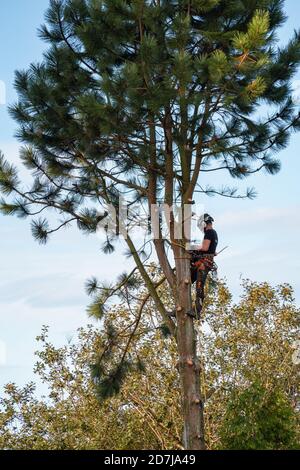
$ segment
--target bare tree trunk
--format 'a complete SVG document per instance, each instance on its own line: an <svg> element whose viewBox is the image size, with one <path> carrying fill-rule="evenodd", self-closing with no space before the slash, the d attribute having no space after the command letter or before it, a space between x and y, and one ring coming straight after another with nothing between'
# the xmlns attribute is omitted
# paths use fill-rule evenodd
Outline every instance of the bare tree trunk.
<svg viewBox="0 0 300 470"><path fill-rule="evenodd" d="M177 333L177 338L179 358L179 367L182 391L182 408L184 424L184 447L188 450L205 450L204 425L204 411L200 388L200 364L196 354L196 339L193 318L188 314L192 309L191 288L190 261L185 250L179 249L175 251L179 254L176 261L177 287L178 294L177 317L178 324Z"/></svg>

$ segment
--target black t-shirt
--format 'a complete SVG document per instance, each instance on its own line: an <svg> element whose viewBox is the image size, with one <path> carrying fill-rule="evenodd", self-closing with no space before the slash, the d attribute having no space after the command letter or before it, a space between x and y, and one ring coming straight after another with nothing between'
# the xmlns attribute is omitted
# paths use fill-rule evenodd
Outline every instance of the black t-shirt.
<svg viewBox="0 0 300 470"><path fill-rule="evenodd" d="M209 248L207 252L203 251L201 251L202 253L215 254L218 243L218 237L217 232L213 229L207 229L206 231L205 229L204 240L210 240L211 244L210 242Z"/></svg>

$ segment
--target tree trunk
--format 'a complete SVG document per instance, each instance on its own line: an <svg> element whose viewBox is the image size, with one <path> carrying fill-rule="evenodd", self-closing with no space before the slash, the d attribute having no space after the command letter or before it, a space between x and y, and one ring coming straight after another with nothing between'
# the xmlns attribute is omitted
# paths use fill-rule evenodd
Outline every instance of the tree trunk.
<svg viewBox="0 0 300 470"><path fill-rule="evenodd" d="M185 250L179 248L176 263L177 285L178 298L177 305L177 320L178 324L177 335L177 339L179 358L179 367L182 391L182 409L184 424L184 447L188 450L205 450L204 425L204 411L200 388L200 365L196 350L196 339L193 318L188 314L192 309L191 289L190 260Z"/></svg>

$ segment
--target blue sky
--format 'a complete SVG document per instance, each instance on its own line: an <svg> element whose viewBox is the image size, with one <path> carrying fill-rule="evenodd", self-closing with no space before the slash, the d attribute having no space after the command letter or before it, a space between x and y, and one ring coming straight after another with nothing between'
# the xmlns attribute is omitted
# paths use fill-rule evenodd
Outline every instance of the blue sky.
<svg viewBox="0 0 300 470"><path fill-rule="evenodd" d="M39 246L31 237L29 221L0 216L0 387L8 381L14 381L21 385L32 378L32 369L34 362L35 339L44 324L51 325L51 338L58 344L62 344L81 326L88 322L85 311L88 300L84 292L84 281L94 274L103 279L111 279L124 269L126 261L118 254L108 257L101 253L99 240L94 237L86 237L74 230L63 231L52 238L47 246ZM287 282L294 287L298 304L300 300L300 282L299 278L300 258L297 245L300 232L300 187L299 183L300 165L299 153L300 135L293 135L288 148L280 154L283 170L276 176L260 174L239 185L242 189L248 186L255 186L259 196L253 201L239 201L223 198L207 198L204 202L206 210L214 215L221 245L231 245L218 260L220 275L226 277L235 296L240 292L239 284L242 277L260 281L268 281L273 284ZM13 84L15 70L25 68L32 62L40 59L45 46L37 37L36 29L43 21L43 15L49 0L11 0L0 4L1 27L0 32L0 80L6 84L7 103L12 103L16 99ZM0 149L9 160L18 164L18 152L19 144L14 137L15 125L8 115L6 106L0 104ZM300 4L297 0L286 0L286 11L289 18L286 24L280 31L280 39L284 44L299 26ZM27 177L22 169L22 176Z"/></svg>

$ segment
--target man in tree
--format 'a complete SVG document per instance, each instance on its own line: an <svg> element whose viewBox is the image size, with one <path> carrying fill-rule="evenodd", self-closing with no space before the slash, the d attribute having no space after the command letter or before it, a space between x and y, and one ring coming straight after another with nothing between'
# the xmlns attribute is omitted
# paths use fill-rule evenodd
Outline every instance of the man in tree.
<svg viewBox="0 0 300 470"><path fill-rule="evenodd" d="M42 62L31 66L28 70L17 72L15 84L20 100L9 110L19 125L18 138L24 143L20 157L33 174L33 185L25 188L20 181L15 167L0 157L0 187L3 194L16 196L13 200L1 200L0 209L5 214L36 217L32 224L33 236L43 244L51 234L71 223L76 223L79 229L94 234L109 204L118 207L119 198L124 197L131 206L138 203L148 210L162 200L170 208L176 203L183 210L196 196L218 194L228 197L243 197L233 188L204 186L206 172L228 172L234 178L243 178L262 169L274 175L281 167L273 154L287 146L290 132L300 130L299 114L290 96L291 82L300 62L300 36L297 32L284 48L276 46L277 30L285 20L282 0L242 0L238 2L218 0L51 0L40 35L49 45ZM193 317L188 314L192 309L190 257L185 248L191 237L188 230L178 241L182 220L175 219L170 209L170 235L165 241L162 227L158 225L157 236L138 246L129 235L124 241L137 268L122 277L120 284L131 285L137 269L162 320L176 339L178 349L184 428L184 448L189 449L205 449L203 390L200 383L201 366L197 355ZM113 287L94 285L99 293L92 312L99 319L107 314L106 302L118 291L119 284ZM154 247L163 277L157 284L145 270L145 261L152 253ZM164 278L168 282L171 294L165 303L156 291ZM108 232L105 253L112 253L117 236ZM125 378L127 362L123 361L121 367L116 367L116 381ZM50 211L56 213L59 222L53 227L43 215ZM176 307L177 326L167 314L170 303ZM168 254L170 245L174 256L174 266ZM248 188L244 196L253 197L254 191ZM99 383L106 379L99 367Z"/></svg>
<svg viewBox="0 0 300 470"><path fill-rule="evenodd" d="M41 399L32 382L21 389L10 382L0 394L0 449L51 450L124 449L128 450L145 449L165 450L182 449L182 420L180 414L180 387L176 366L177 360L176 343L173 337L166 338L162 329L157 327L160 321L155 305L150 300L141 318L138 314L146 290L141 285L128 296L128 288L123 286L124 299L105 320L101 330L91 325L78 331L78 336L63 347L54 347L48 327L44 327L38 339L39 345L35 373L46 386L47 396ZM297 366L292 361L294 340L298 338L300 313L295 301L293 289L285 284L274 287L265 283L243 282L240 300L235 305L226 284L221 281L208 293L209 300L205 318L210 328L203 331L202 341L205 360L203 374L206 389L205 402L207 429L206 440L208 449L291 449L294 441L299 443L299 402ZM127 376L118 395L97 401L89 366L97 360L99 344L106 348L110 359L105 365L109 370L127 348L128 334L133 324L136 331L130 346L130 354L144 364L144 371L132 370ZM162 298L170 295L166 282L158 289ZM111 335L112 324L115 331L115 337ZM113 340L118 334L118 344Z"/></svg>
<svg viewBox="0 0 300 470"><path fill-rule="evenodd" d="M216 251L218 243L218 237L217 233L213 228L214 219L207 213L200 219L200 223L204 231L204 238L202 244L198 249L192 252L191 266L192 264L191 274L193 284L196 280L196 318L200 320L200 317L203 305L205 293L205 285L209 272L214 268L214 258L217 254Z"/></svg>

